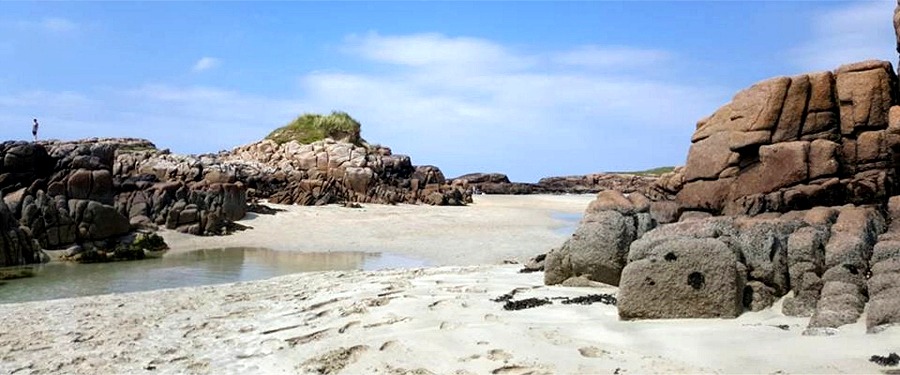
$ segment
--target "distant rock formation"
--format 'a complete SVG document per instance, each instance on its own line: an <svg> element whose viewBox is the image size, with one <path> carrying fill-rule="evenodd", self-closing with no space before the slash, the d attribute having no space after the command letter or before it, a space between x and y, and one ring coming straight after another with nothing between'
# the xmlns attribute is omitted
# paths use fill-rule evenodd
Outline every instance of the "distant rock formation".
<svg viewBox="0 0 900 375"><path fill-rule="evenodd" d="M505 174L497 173L471 173L452 179L453 185L485 194L584 194L595 193L606 190L614 190L627 193L636 192L662 199L669 195L659 189L656 184L657 177L615 173L600 173L584 175L549 177L541 178L538 183L531 183L511 182Z"/></svg>
<svg viewBox="0 0 900 375"><path fill-rule="evenodd" d="M580 227L562 247L547 254L545 261L545 282L552 285L576 276L619 286L618 307L621 319L699 318L736 317L746 310L759 311L792 292L782 306L786 315L810 317L807 334L831 334L831 329L858 321L864 311L870 333L900 322L900 199L896 174L900 164L900 86L890 62L864 61L826 72L768 79L738 93L732 101L698 123L685 166L659 177L653 184L653 190L661 194L650 201L642 194L605 191L589 206Z"/></svg>

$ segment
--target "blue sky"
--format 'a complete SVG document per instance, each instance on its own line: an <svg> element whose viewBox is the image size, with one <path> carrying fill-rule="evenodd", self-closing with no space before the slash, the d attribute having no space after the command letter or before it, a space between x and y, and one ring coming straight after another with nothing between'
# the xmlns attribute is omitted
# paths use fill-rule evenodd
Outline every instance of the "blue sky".
<svg viewBox="0 0 900 375"><path fill-rule="evenodd" d="M696 121L728 101L739 90L767 77L833 69L841 64L875 57L897 63L891 19L895 1L837 2L355 2L173 2L117 3L0 2L0 139L29 139L32 116L42 121L41 138L75 139L97 136L142 137L180 153L215 152L258 140L303 112L346 111L363 123L363 138L412 157L414 163L440 166L448 177L478 171L507 173L514 181L533 181L546 176L638 169L683 164Z"/></svg>

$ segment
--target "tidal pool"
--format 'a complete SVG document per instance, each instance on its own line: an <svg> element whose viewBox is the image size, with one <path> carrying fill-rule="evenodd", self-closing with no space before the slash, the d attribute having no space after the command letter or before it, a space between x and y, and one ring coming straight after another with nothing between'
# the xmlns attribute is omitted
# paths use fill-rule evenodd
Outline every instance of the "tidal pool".
<svg viewBox="0 0 900 375"><path fill-rule="evenodd" d="M121 293L256 280L303 272L338 270L374 270L390 268L411 268L427 266L425 261L388 253L342 252L327 252L311 253L280 251L261 248L221 248L178 253L169 253L160 258L135 261L94 264L77 264L65 262L55 262L33 266L34 277L0 282L0 303L8 303L116 293Z"/></svg>

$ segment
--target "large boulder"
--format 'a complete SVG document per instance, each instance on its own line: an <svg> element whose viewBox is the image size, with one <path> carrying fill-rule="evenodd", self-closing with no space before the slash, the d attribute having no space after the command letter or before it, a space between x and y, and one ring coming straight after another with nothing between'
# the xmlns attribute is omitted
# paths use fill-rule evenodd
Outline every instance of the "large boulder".
<svg viewBox="0 0 900 375"><path fill-rule="evenodd" d="M584 222L578 227L573 235L563 244L561 249L548 254L548 264L545 268L545 282L549 284L557 284L572 276L584 276L591 280L613 285L618 285L621 272L625 264L625 259L629 245L634 236L634 224L626 221L626 216L611 210L597 213L590 216L590 221ZM563 266L567 259L568 264Z"/></svg>
<svg viewBox="0 0 900 375"><path fill-rule="evenodd" d="M734 252L724 243L715 239L676 238L657 243L645 252L642 258L629 262L622 272L618 301L619 317L625 319L714 318L734 318L743 311L743 292L746 281L743 268Z"/></svg>
<svg viewBox="0 0 900 375"><path fill-rule="evenodd" d="M21 227L4 201L0 200L0 267L13 266L21 265L40 261L40 248L37 247L31 236L30 230L26 227Z"/></svg>
<svg viewBox="0 0 900 375"><path fill-rule="evenodd" d="M584 277L590 280L618 286L621 272L626 263L629 247L634 240L655 227L656 223L650 213L651 201L640 193L632 193L627 196L615 190L606 190L599 193L596 199L590 203L579 226L571 237L559 249L551 251L547 256L545 267L545 283L551 285L560 283L571 277Z"/></svg>
<svg viewBox="0 0 900 375"><path fill-rule="evenodd" d="M87 201L74 199L69 201L70 210L76 218L79 238L86 240L99 240L122 235L127 233L130 228L129 219L120 214L114 207L95 201Z"/></svg>

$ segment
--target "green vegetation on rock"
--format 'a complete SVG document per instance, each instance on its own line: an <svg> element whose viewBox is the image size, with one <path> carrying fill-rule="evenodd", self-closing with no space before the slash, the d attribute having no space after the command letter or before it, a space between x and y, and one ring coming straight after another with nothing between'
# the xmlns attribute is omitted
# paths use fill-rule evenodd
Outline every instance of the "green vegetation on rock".
<svg viewBox="0 0 900 375"><path fill-rule="evenodd" d="M159 251L168 249L168 246L165 242L163 238L155 233L150 233L146 234L139 234L134 241L133 246L139 249L151 251Z"/></svg>
<svg viewBox="0 0 900 375"><path fill-rule="evenodd" d="M327 138L349 142L359 145L362 141L360 137L360 123L344 112L334 111L329 115L307 113L302 115L287 125L277 129L270 133L266 138L274 141L279 144L295 141L303 144L307 144Z"/></svg>
<svg viewBox="0 0 900 375"><path fill-rule="evenodd" d="M665 173L672 172L675 168L674 166L665 166L663 167L659 167L641 171L619 172L612 172L618 174L628 174L642 176L659 176Z"/></svg>
<svg viewBox="0 0 900 375"><path fill-rule="evenodd" d="M26 278L35 276L34 270L29 267L13 267L7 268L0 269L0 280L9 280L13 279Z"/></svg>

